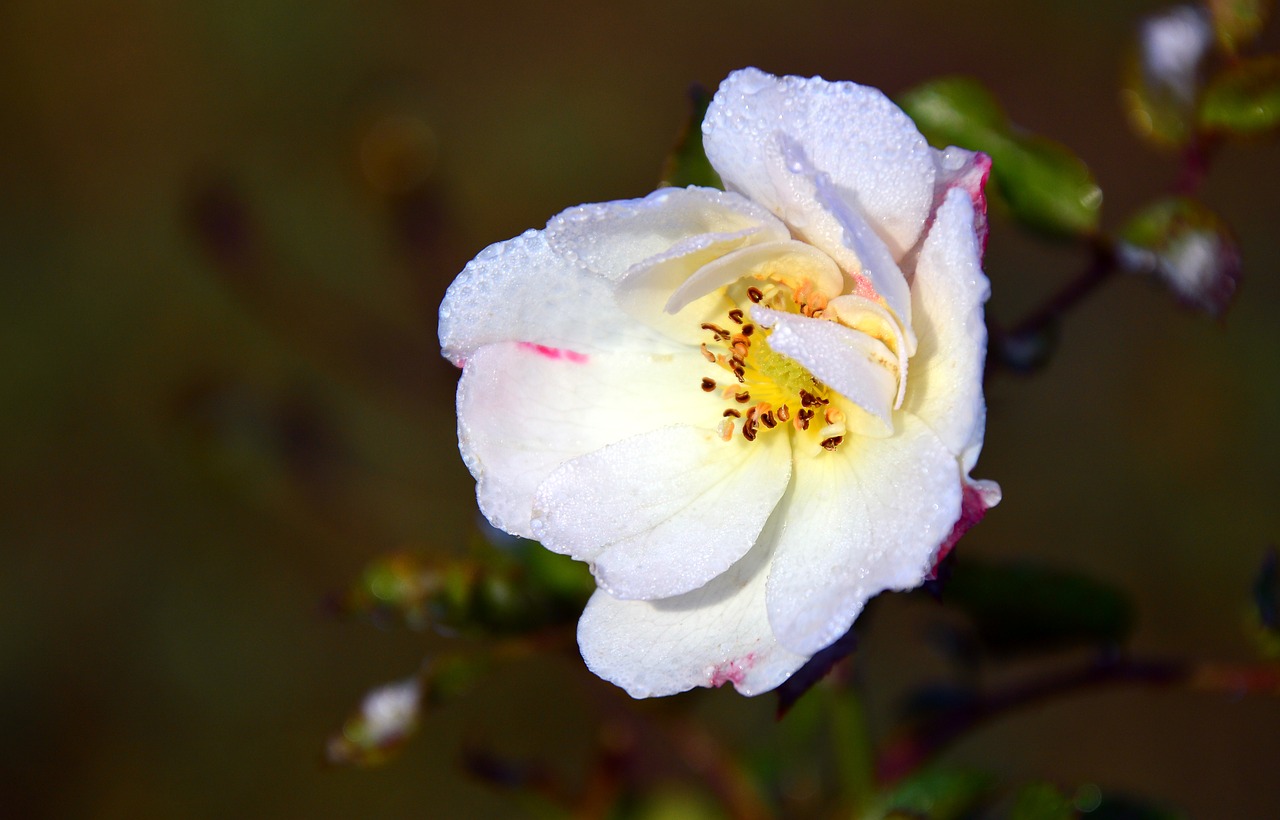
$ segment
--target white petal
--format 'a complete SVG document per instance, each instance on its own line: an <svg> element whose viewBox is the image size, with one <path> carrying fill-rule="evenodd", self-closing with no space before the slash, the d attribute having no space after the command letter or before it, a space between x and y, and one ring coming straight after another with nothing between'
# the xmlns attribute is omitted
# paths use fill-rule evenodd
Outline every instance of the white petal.
<svg viewBox="0 0 1280 820"><path fill-rule="evenodd" d="M604 278L615 281L621 280L637 265L651 266L660 261L695 254L721 243L740 245L758 235L767 240L788 238L787 230L766 210L737 194L705 188L662 188L644 198L583 205L564 211L549 222L546 231L550 245L556 252Z"/></svg>
<svg viewBox="0 0 1280 820"><path fill-rule="evenodd" d="M919 342L910 377L904 407L930 426L951 451L961 457L965 473L972 469L981 446L985 424L985 410L982 385L987 336L982 306L990 294L989 282L981 270L979 241L974 230L974 210L967 192L954 188L947 196L921 249L913 287L914 312Z"/></svg>
<svg viewBox="0 0 1280 820"><path fill-rule="evenodd" d="M519 237L489 246L467 265L447 291L440 310L439 335L444 355L459 366L481 346L497 342L522 341L591 354L630 347L651 350L671 347L667 339L633 320L619 308L609 284L551 250L544 232L529 231Z"/></svg>
<svg viewBox="0 0 1280 820"><path fill-rule="evenodd" d="M564 221L578 230L571 233L562 227L556 234L575 241L579 248L593 247L592 256L584 257L594 269L618 282L615 295L624 311L636 321L682 343L697 344L705 335L698 325L725 309L718 297L708 297L681 316L675 317L665 310L673 293L705 266L739 250L758 244L774 244L790 238L785 226L766 211L737 194L696 188L664 189L643 200L587 206L575 210L591 216L581 227L566 214ZM613 259L613 266L605 266L601 259ZM586 233L592 227L600 234Z"/></svg>
<svg viewBox="0 0 1280 820"><path fill-rule="evenodd" d="M886 589L909 589L919 584L931 568L934 553L950 533L960 511L962 480L954 455L918 420L902 414L898 432L890 439L849 438L836 451L796 462L793 485L775 513L787 522L780 532L766 592L770 621L780 642L794 653L813 654L845 633L870 598Z"/></svg>
<svg viewBox="0 0 1280 820"><path fill-rule="evenodd" d="M815 206L809 188L789 170L778 139L784 137L798 145L818 169L830 176L836 186L861 208L870 223L889 245L896 259L913 246L931 209L934 171L927 144L910 119L878 90L846 82L831 83L820 78L776 77L753 68L732 73L721 85L703 122L704 143L709 159L730 189L738 190L762 204L823 249L840 242L839 230Z"/></svg>
<svg viewBox="0 0 1280 820"><path fill-rule="evenodd" d="M829 212L841 228L844 246L853 253L853 259L845 264L849 272L866 278L876 293L896 316L902 326L908 356L915 354L916 341L911 323L910 291L906 278L894 257L882 239L872 229L857 207L848 203L826 174L815 170L801 152L793 156L793 168L812 179L816 198Z"/></svg>
<svg viewBox="0 0 1280 820"><path fill-rule="evenodd" d="M526 344L507 343L484 346L466 363L457 393L458 435L462 457L476 479L479 507L494 526L517 535L532 537L530 523L534 489L561 463L631 435L679 422L715 426L722 406L698 388L701 378L717 371L694 350L673 356L636 354L587 355Z"/></svg>
<svg viewBox="0 0 1280 820"><path fill-rule="evenodd" d="M897 392L897 357L882 341L863 332L826 319L818 319L782 312L756 305L751 308L752 318L759 324L772 330L767 340L769 347L801 364L817 379L879 420L883 426L882 436L893 432L892 412Z"/></svg>
<svg viewBox="0 0 1280 820"><path fill-rule="evenodd" d="M901 326L885 308L867 298L851 294L847 294L831 300L823 311L823 318L834 320L847 327L854 328L882 341L897 355L898 391L894 400L893 408L898 409L904 400L908 371L908 356L906 343Z"/></svg>
<svg viewBox="0 0 1280 820"><path fill-rule="evenodd" d="M783 282L797 290L803 281L811 283L813 292L829 297L837 296L843 289L845 282L844 276L831 257L811 245L791 240L755 245L732 252L702 267L672 293L665 307L666 312L676 314L692 302L746 276Z"/></svg>
<svg viewBox="0 0 1280 820"><path fill-rule="evenodd" d="M773 539L767 535L743 559L705 586L681 596L654 601L621 601L600 590L593 595L578 624L578 643L585 662L595 674L618 685L635 698L670 695L697 686L719 686L730 681L743 695L755 695L775 688L806 662L809 655L794 653L779 645L770 627L765 604L765 589Z"/></svg>
<svg viewBox="0 0 1280 820"><path fill-rule="evenodd" d="M535 495L533 534L545 547L590 562L600 587L619 599L665 599L701 587L740 559L753 544L786 487L792 470L789 443L786 436L766 435L751 443L737 436L726 443L713 431L678 425L631 437L563 464L540 485Z"/></svg>
<svg viewBox="0 0 1280 820"><path fill-rule="evenodd" d="M992 160L986 154L970 151L954 146L950 146L944 149L932 151L937 173L935 184L934 212L940 208L950 190L958 187L969 196L973 208L975 232L978 238L980 249L985 250L988 227L985 187L990 175Z"/></svg>

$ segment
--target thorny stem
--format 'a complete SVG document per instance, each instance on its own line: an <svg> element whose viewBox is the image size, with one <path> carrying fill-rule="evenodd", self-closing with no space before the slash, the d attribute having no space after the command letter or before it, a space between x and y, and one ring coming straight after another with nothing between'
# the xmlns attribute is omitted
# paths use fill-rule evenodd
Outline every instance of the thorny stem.
<svg viewBox="0 0 1280 820"><path fill-rule="evenodd" d="M882 784L891 783L918 769L921 765L967 733L1014 710L1034 705L1059 696L1073 694L1109 684L1128 683L1155 686L1183 685L1192 690L1233 695L1250 694L1280 694L1280 663L1243 665L1198 663L1182 660L1133 659L1121 656L1104 656L1082 667L1028 681L978 698L939 716L906 729L886 744L877 761L877 776Z"/></svg>

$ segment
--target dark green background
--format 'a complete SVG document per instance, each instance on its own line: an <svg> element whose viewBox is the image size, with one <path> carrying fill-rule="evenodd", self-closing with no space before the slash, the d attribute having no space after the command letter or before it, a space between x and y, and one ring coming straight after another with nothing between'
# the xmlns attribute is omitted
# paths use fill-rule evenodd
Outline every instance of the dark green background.
<svg viewBox="0 0 1280 820"><path fill-rule="evenodd" d="M449 280L484 245L539 225L564 206L648 193L684 116L688 83L712 85L737 66L861 81L895 92L942 73L972 73L991 87L1016 121L1071 145L1093 168L1105 192L1108 228L1170 185L1175 167L1128 136L1117 99L1121 59L1135 21L1156 2L920 2L545 4L238 0L221 3L7 1L0 10L0 803L15 816L503 816L513 804L461 775L453 761L463 740L577 771L595 713L582 705L614 698L570 657L517 661L448 710L431 714L403 760L373 773L322 770L322 743L369 685L408 674L440 640L330 620L319 604L377 554L403 547L459 548L474 523L472 484L456 453L452 412L453 370L435 352L434 310ZM1249 580L1264 545L1280 536L1280 290L1276 228L1279 151L1272 142L1226 147L1203 194L1240 233L1247 277L1236 308L1220 323L1181 311L1166 294L1139 281L1118 281L1069 319L1060 354L1042 376L992 381L987 446L976 474L1001 481L1006 500L961 547L981 557L1029 556L1089 572L1134 592L1141 616L1134 643L1142 651L1247 660L1252 652L1241 629ZM950 755L1015 778L1098 783L1162 797L1200 817L1274 816L1279 808L1280 703L1120 688L1079 697L992 725ZM1033 243L997 219L990 243L991 315L1010 322L1083 265L1082 252ZM884 728L902 682L940 673L921 636L933 607L893 602L858 657L874 689L872 726ZM722 691L692 694L693 706L732 741L769 741L773 702Z"/></svg>

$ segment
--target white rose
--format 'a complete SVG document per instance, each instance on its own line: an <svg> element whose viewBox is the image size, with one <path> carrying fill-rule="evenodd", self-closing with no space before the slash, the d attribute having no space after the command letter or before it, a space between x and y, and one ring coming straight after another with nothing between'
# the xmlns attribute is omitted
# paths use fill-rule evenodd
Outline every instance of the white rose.
<svg viewBox="0 0 1280 820"><path fill-rule="evenodd" d="M745 69L721 85L703 125L705 152L729 189L662 189L642 199L578 206L553 217L547 227L486 248L452 283L440 311L443 354L464 368L457 398L459 447L476 481L480 508L495 526L589 563L599 586L578 623L579 648L592 671L641 698L731 682L745 695L771 690L848 629L868 599L885 589L911 589L927 577L940 554L1000 496L995 484L970 480L985 430L982 379L986 334L981 308L990 290L981 266L988 158L961 149L931 150L907 116L876 89Z"/></svg>

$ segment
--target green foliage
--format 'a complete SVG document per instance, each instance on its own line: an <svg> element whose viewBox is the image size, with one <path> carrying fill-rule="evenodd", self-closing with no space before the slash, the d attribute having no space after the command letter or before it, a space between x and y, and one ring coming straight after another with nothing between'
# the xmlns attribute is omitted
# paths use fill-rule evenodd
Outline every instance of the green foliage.
<svg viewBox="0 0 1280 820"><path fill-rule="evenodd" d="M1076 815L1071 801L1052 785L1042 783L1027 785L1018 792L1008 820L1072 820Z"/></svg>
<svg viewBox="0 0 1280 820"><path fill-rule="evenodd" d="M723 189L723 183L706 156L702 138L701 125L713 96L703 87L695 85L690 90L690 107L689 116L663 168L660 185L665 186L684 187L692 185Z"/></svg>
<svg viewBox="0 0 1280 820"><path fill-rule="evenodd" d="M397 622L418 630L430 626L454 631L516 634L575 619L595 586L584 564L552 553L531 542L517 542L508 553L492 549L467 558L440 558L405 551L384 556L370 564L357 582L338 600L338 611L383 622Z"/></svg>
<svg viewBox="0 0 1280 820"><path fill-rule="evenodd" d="M1103 195L1088 167L1065 146L1012 125L994 97L975 80L957 76L924 83L903 95L898 102L934 146L941 147L952 144L988 154L993 160L992 176L996 189L1016 219L1030 227L1056 236L1081 236L1097 232Z"/></svg>
<svg viewBox="0 0 1280 820"><path fill-rule="evenodd" d="M1273 5L1273 0L1207 0L1212 22L1220 45L1229 53L1234 53L1255 39L1265 26Z"/></svg>
<svg viewBox="0 0 1280 820"><path fill-rule="evenodd" d="M1268 659L1280 660L1280 552L1273 545L1266 553L1253 583L1251 615L1250 619L1251 631L1261 654Z"/></svg>
<svg viewBox="0 0 1280 820"><path fill-rule="evenodd" d="M1240 62L1226 68L1211 80L1205 90L1199 111L1199 123L1205 130L1236 136L1256 136L1272 132L1280 123L1280 56L1270 55Z"/></svg>
<svg viewBox="0 0 1280 820"><path fill-rule="evenodd" d="M965 559L957 562L943 593L943 602L963 610L971 619L985 648L998 654L1024 653L1078 645L1114 645L1123 642L1131 630L1133 619L1132 604L1123 592L1081 574L1029 565L1004 565L984 564Z"/></svg>
<svg viewBox="0 0 1280 820"><path fill-rule="evenodd" d="M965 769L927 768L916 772L902 781L885 796L877 808L867 816L873 818L911 817L932 820L951 820L969 815L996 787L996 778L988 773Z"/></svg>

